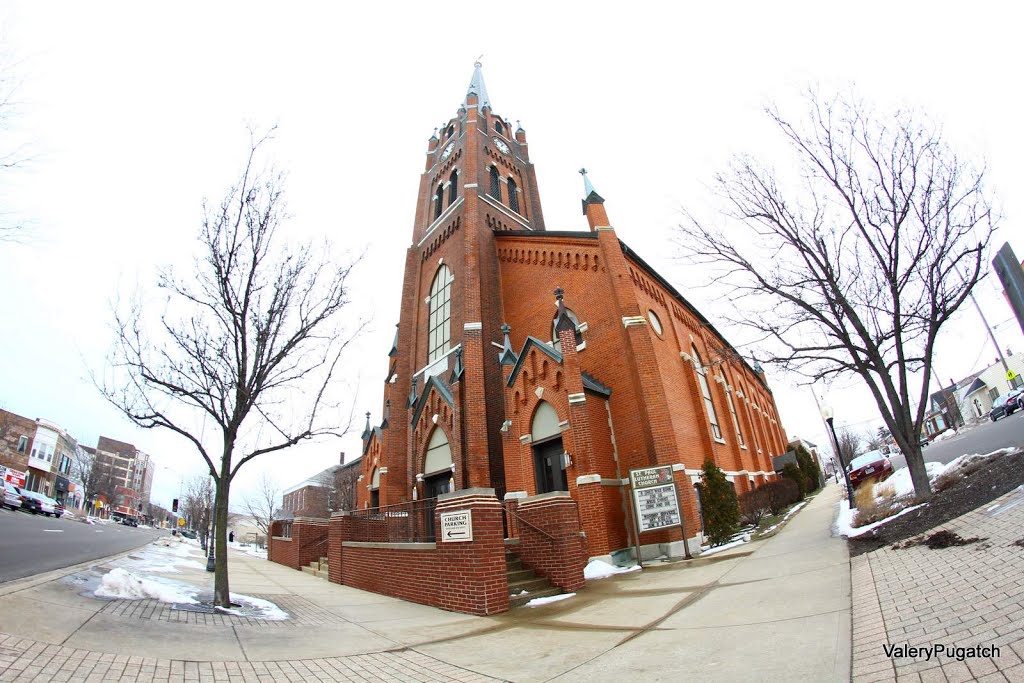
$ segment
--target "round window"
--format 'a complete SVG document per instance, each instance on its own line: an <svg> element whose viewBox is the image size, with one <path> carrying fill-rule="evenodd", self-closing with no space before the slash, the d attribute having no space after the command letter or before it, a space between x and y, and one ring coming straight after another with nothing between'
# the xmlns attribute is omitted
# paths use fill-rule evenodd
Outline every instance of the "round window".
<svg viewBox="0 0 1024 683"><path fill-rule="evenodd" d="M652 327L655 332L660 336L661 336L663 332L663 328L661 322L659 318L653 310L649 310L648 315L649 320Z"/></svg>

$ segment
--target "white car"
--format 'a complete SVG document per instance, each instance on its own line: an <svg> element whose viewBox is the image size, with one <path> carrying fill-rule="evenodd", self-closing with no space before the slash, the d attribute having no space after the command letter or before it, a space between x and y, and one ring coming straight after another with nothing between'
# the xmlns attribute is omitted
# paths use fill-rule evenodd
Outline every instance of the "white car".
<svg viewBox="0 0 1024 683"><path fill-rule="evenodd" d="M39 501L42 515L43 514L54 517L58 516L56 508L56 502L43 494L22 489L21 493L23 497L27 496L35 499Z"/></svg>

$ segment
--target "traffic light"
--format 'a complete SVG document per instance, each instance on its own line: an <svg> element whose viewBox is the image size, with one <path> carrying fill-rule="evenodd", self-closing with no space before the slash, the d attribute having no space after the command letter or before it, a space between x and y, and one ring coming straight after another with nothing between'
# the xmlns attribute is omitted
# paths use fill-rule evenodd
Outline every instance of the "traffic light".
<svg viewBox="0 0 1024 683"><path fill-rule="evenodd" d="M172 512L177 513L178 511L179 502L178 499L173 499L172 504Z"/></svg>

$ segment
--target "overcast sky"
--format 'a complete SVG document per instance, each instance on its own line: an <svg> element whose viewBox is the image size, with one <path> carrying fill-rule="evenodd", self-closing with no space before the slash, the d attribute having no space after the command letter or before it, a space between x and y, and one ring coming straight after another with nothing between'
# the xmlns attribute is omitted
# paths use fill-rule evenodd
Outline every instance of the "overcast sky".
<svg viewBox="0 0 1024 683"><path fill-rule="evenodd" d="M190 265L204 197L218 201L241 168L248 140L247 125L279 127L270 155L287 173L292 236L330 238L339 249L367 254L354 283L354 315L371 316L371 329L349 355L340 380L348 384L354 409L380 423L383 384L427 141L434 129L455 114L479 55L494 110L527 131L548 229L585 230L578 168L586 166L620 237L680 289L712 322L720 323L713 289L697 289L702 276L676 258L671 240L681 204L703 211L712 177L738 151L774 159L780 148L759 109L770 101L795 114L802 87L850 87L879 107L916 106L943 123L946 137L961 154L987 163L1004 218L992 247L1009 240L1020 258L1024 145L1020 116L1019 6L927 3L788 4L758 3L696 8L660 3L648 13L638 3L384 4L296 3L71 3L7 2L0 5L0 52L17 83L17 116L0 139L5 149L23 142L33 158L23 170L0 173L0 194L5 220L22 219L32 227L29 245L0 244L0 406L22 415L54 420L88 446L101 434L135 444L158 459L153 501L167 506L184 478L203 472L199 456L176 436L135 429L102 401L87 379L90 368L101 372L111 340L111 300L152 284L158 264ZM235 500L267 469L286 487L360 449L361 419L348 438L311 444L247 464L232 496ZM996 358L975 312L966 308L941 336L935 365L943 382L980 370ZM787 433L821 443L827 440L809 389L767 368ZM818 390L835 408L837 424L866 428L881 421L866 392L854 378ZM976 292L1002 346L1024 353L1024 341L993 275Z"/></svg>

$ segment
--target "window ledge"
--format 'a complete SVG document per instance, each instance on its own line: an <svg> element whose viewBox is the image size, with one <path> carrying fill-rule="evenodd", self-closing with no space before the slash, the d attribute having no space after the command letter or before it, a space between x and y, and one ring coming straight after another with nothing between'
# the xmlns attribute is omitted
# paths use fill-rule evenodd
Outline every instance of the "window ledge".
<svg viewBox="0 0 1024 683"><path fill-rule="evenodd" d="M721 444L725 445L727 442L722 438L717 437L713 437L713 440L718 443Z"/></svg>

